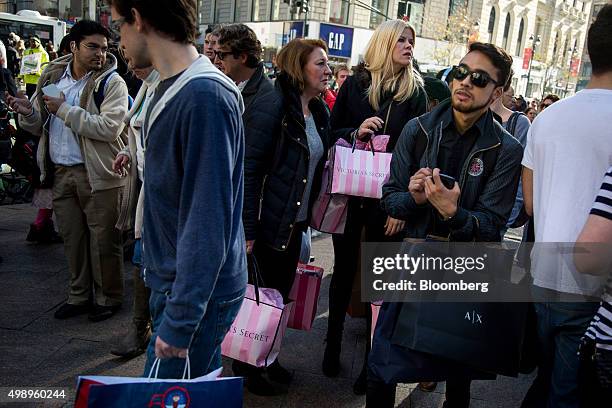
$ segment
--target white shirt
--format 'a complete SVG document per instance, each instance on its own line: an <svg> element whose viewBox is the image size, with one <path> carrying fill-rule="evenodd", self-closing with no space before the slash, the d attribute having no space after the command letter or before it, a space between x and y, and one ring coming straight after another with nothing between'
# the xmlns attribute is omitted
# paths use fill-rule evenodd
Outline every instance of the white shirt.
<svg viewBox="0 0 612 408"><path fill-rule="evenodd" d="M82 164L83 160L79 143L76 136L69 127L65 126L64 121L54 115L50 115L49 138L49 151L50 157L53 163L66 166L70 166ZM66 99L66 103L72 106L78 106L82 92L91 74L90 72L78 81L73 78L71 72L69 63L64 73L56 85L64 94Z"/></svg>
<svg viewBox="0 0 612 408"><path fill-rule="evenodd" d="M137 111L130 119L130 126L135 136L136 142L136 162L139 180L144 182L144 165L146 145L146 140L143 140L142 135L142 129L149 103L156 89L151 87L151 84L160 78L156 71L152 71L151 73L144 81L149 87L146 95L143 99Z"/></svg>
<svg viewBox="0 0 612 408"><path fill-rule="evenodd" d="M600 89L582 90L574 96L557 102L536 117L528 133L527 142L522 164L533 171L533 200L536 245L532 254L532 272L536 286L569 293L599 296L606 278L581 274L575 270L571 251L565 251L561 256L555 249L555 244L538 245L537 243L565 243L565 247L575 242L585 223L600 186L601 177L612 163L612 91Z"/></svg>

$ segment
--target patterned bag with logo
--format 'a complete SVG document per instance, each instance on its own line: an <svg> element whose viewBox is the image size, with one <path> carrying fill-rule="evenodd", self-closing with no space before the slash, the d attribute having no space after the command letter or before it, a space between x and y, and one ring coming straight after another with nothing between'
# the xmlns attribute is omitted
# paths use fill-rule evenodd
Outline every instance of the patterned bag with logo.
<svg viewBox="0 0 612 408"><path fill-rule="evenodd" d="M78 378L75 408L147 407L170 408L206 407L217 408L242 408L242 378L234 377L218 378L223 368L219 369L205 376L193 379L167 379L97 376L83 376Z"/></svg>
<svg viewBox="0 0 612 408"><path fill-rule="evenodd" d="M284 304L282 296L278 290L269 288L260 288L256 285L248 284L242 305L221 346L222 355L258 367L266 367L273 363L278 356L293 303Z"/></svg>
<svg viewBox="0 0 612 408"><path fill-rule="evenodd" d="M527 303L491 303L468 302L462 303L422 302L420 303L403 303L391 342L415 350L451 360L482 371L510 376L517 376L519 372L525 332L527 312Z"/></svg>
<svg viewBox="0 0 612 408"><path fill-rule="evenodd" d="M378 146L386 146L389 139L389 135L377 135L366 144L359 143L356 139L351 147L346 147L338 143L333 148L332 177L330 193L361 197L382 198L382 186L388 181L389 177L392 154L387 153Z"/></svg>

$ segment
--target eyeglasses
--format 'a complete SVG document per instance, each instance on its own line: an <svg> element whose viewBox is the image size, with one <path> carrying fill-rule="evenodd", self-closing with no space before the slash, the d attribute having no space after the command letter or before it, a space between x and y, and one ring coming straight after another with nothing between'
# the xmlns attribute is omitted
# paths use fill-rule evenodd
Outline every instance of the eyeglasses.
<svg viewBox="0 0 612 408"><path fill-rule="evenodd" d="M107 45L102 47L96 44L89 43L83 44L83 46L89 50L96 52L99 51L103 54L107 53L108 49Z"/></svg>
<svg viewBox="0 0 612 408"><path fill-rule="evenodd" d="M540 106L542 110L543 110L548 107L552 105L552 103L542 103Z"/></svg>
<svg viewBox="0 0 612 408"><path fill-rule="evenodd" d="M224 60L225 56L229 55L234 54L233 52L229 51L213 51L215 58L217 58L222 61Z"/></svg>
<svg viewBox="0 0 612 408"><path fill-rule="evenodd" d="M473 85L479 88L484 88L491 82L494 84L499 86L499 83L491 78L491 77L488 73L479 70L475 71L471 71L467 66L463 65L454 66L451 72L452 78L457 80L462 81L469 76L471 81Z"/></svg>

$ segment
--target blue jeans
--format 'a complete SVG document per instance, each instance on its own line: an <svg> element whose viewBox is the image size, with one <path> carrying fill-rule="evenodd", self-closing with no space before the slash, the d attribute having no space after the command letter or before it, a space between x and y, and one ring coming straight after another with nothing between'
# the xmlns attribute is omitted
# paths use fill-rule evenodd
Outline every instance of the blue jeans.
<svg viewBox="0 0 612 408"><path fill-rule="evenodd" d="M191 370L191 378L200 377L213 371L221 366L221 343L239 311L244 295L244 289L230 295L211 298L204 314L193 336L189 350ZM155 360L155 343L157 336L156 330L161 323L168 294L152 290L149 303L153 326L153 334L147 350L147 359L144 371L144 376L148 376L152 365ZM178 379L182 378L185 365L185 359L174 358L161 360L158 378L172 379Z"/></svg>
<svg viewBox="0 0 612 408"><path fill-rule="evenodd" d="M598 307L598 303L586 302L553 302L551 303L535 303L537 322L538 337L540 349L540 358L537 375L523 402L522 407L553 408L579 408L578 372L579 364L579 358L577 354L581 340L588 326Z"/></svg>

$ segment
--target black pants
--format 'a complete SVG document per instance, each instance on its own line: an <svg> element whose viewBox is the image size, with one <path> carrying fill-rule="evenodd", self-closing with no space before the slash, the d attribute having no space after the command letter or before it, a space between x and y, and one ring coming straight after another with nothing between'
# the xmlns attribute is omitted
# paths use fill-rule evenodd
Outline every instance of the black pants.
<svg viewBox="0 0 612 408"><path fill-rule="evenodd" d="M366 398L366 408L393 408L395 405L395 400L396 384L387 384L369 379ZM445 396L446 400L443 406L445 408L469 408L470 400L470 392L471 380L467 379L450 379L446 381L446 392Z"/></svg>
<svg viewBox="0 0 612 408"><path fill-rule="evenodd" d="M261 278L263 279L263 286L269 288L277 289L283 297L285 304L289 301L288 296L290 292L295 278L296 269L301 250L302 236L307 227L306 223L297 223L294 227L290 240L285 251L279 251L274 249L267 245L256 240L253 250L253 254L257 264Z"/></svg>
<svg viewBox="0 0 612 408"><path fill-rule="evenodd" d="M334 250L334 267L329 290L329 306L328 337L341 337L346 313L350 301L353 284L358 268L362 238L362 232L365 232L365 242L378 242L391 241L384 234L384 226L387 216L379 207L379 200L372 199L350 198L348 206L346 225L344 234L334 234L332 238ZM394 238L401 240L404 234L400 233ZM371 308L368 304L366 309Z"/></svg>

